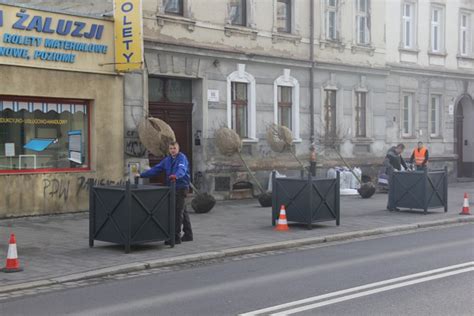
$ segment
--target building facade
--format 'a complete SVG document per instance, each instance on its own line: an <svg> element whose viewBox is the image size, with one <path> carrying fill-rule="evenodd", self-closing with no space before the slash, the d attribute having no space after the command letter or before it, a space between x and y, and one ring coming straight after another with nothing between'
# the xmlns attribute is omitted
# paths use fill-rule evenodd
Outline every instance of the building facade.
<svg viewBox="0 0 474 316"><path fill-rule="evenodd" d="M290 127L294 137L294 150L301 159L308 161L310 145L314 142L319 153L329 135L333 143L351 163L374 175L388 148L400 142L407 144L407 157L420 139L429 146L433 168L448 165L452 177L473 177L473 134L469 122L474 122L472 98L473 93L472 44L472 1L437 1L419 0L375 1L365 0L343 1L338 0L264 1L202 1L144 1L144 34L148 95L144 95L145 112L171 115L166 119L173 125L172 112L187 113L187 119L175 117L176 122L187 120L187 127L173 127L186 132L180 136L186 151L192 157L194 179L215 194L227 197L233 183L247 179L238 160L221 156L215 148L214 133L221 126L231 127L242 136L244 156L264 184L272 168L285 172L298 169L298 165L289 155L273 153L265 141L265 134L269 124L274 122ZM317 158L322 170L340 163L326 150ZM136 74L135 82L141 81Z"/></svg>
<svg viewBox="0 0 474 316"><path fill-rule="evenodd" d="M159 158L151 156L139 141L137 126L147 115L162 118L172 126L183 150L191 160L193 182L201 188L220 198L230 198L235 183L250 181L239 158L221 156L215 145L215 131L223 126L231 127L241 136L243 143L242 155L263 185L267 184L269 174L273 169L289 174L298 172L299 165L289 153L274 153L264 139L270 123L282 124L292 129L294 140L292 149L301 160L307 163L311 155L310 149L316 147L318 173L322 176L327 168L341 164L330 147L336 147L350 163L362 167L364 173L375 176L387 150L401 141L407 145L406 157L419 140L426 142L431 154L431 167L448 166L452 178L474 177L474 68L473 36L474 2L467 0L211 0L202 1L180 0L143 0L144 70L124 75L123 107L117 111L123 116L123 124L114 123L115 130L120 126L122 152L115 162L121 163L120 174L124 179L131 166L146 167L157 162ZM112 0L88 6L75 1L57 1L60 10L112 17ZM22 1L40 7L42 0Z"/></svg>
<svg viewBox="0 0 474 316"><path fill-rule="evenodd" d="M123 79L114 72L113 61L113 23L110 19L96 18L0 4L0 188L0 217L58 213L88 209L88 189L91 184L118 182L123 179L123 129L112 128L123 125Z"/></svg>

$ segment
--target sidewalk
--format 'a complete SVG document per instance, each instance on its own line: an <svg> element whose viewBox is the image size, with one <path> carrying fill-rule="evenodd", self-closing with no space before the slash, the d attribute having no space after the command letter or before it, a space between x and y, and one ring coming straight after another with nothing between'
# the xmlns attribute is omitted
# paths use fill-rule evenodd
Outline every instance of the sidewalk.
<svg viewBox="0 0 474 316"><path fill-rule="evenodd" d="M455 221L460 218L472 221L474 216L458 216L462 206L464 192L468 192L470 197L474 197L474 183L452 183L449 189L448 200L449 204L448 213L444 213L443 208L430 210L426 216L421 212L389 212L385 210L387 194L376 194L370 199L364 200L357 196L341 197L341 224L338 228L334 222L325 222L314 226L313 230L307 230L304 226L290 225L290 231L286 233L273 231L271 224L271 209L260 207L257 200L233 201L218 202L214 209L208 214L190 213L196 240L170 248L161 243L151 243L133 247L131 254L125 254L122 246L96 241L93 249L88 247L88 213L83 213L0 220L0 261L3 266L6 256L10 231L16 234L20 261L24 268L24 272L9 274L0 272L0 292L11 285L40 280L51 279L86 272L91 277L98 269L109 268L111 272L119 266L136 264L181 257L185 255L213 253L224 251L228 254L238 254L240 250L254 247L257 252L256 245L279 243L267 246L276 248L284 246L284 242L300 240L305 238L330 237L345 233L346 238L350 238L352 232L359 237L367 230L384 229L388 231L390 227L403 226L395 229L416 229L416 225L436 221ZM307 239L305 243L316 242ZM179 259L185 261L187 257Z"/></svg>

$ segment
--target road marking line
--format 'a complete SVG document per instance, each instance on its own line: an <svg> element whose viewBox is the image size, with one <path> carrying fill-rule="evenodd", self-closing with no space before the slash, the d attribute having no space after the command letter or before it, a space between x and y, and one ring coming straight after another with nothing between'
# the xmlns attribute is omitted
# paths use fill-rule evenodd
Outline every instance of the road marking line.
<svg viewBox="0 0 474 316"><path fill-rule="evenodd" d="M463 268L474 265L474 261L464 263L435 269L413 274L372 283L347 289L325 294L304 299L286 303L262 309L241 314L239 316L253 316L275 311L304 304L311 303L316 301L333 297L357 291L364 290L371 288L411 279L428 275L442 272L450 270Z"/></svg>
<svg viewBox="0 0 474 316"><path fill-rule="evenodd" d="M319 307L325 306L357 298L379 293L391 290L416 284L438 279L447 277L463 273L474 271L474 267L466 268L465 269L457 270L440 274L395 284L379 288L357 293L321 302L300 307L296 308L273 314L270 316L284 316L318 308Z"/></svg>

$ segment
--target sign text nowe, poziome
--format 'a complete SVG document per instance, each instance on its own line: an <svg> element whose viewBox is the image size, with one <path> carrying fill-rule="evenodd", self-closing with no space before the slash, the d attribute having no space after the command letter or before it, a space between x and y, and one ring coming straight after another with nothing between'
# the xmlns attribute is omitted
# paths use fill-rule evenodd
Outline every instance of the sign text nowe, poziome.
<svg viewBox="0 0 474 316"><path fill-rule="evenodd" d="M0 64L6 64L70 70L100 72L113 72L114 55L113 36L113 22L105 20L50 12L0 4Z"/></svg>

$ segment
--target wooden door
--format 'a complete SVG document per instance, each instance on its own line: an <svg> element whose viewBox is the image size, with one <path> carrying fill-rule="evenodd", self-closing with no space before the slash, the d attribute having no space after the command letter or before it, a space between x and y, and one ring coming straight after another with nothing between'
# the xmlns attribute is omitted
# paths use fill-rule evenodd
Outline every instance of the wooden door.
<svg viewBox="0 0 474 316"><path fill-rule="evenodd" d="M150 116L161 119L171 126L174 132L177 140L180 145L180 151L186 155L189 161L190 173L192 176L192 104L188 103L177 103L155 102L151 102L149 105L149 112ZM158 177L150 179L150 183L164 183L164 173ZM161 160L151 154L149 156L150 166L153 166Z"/></svg>

